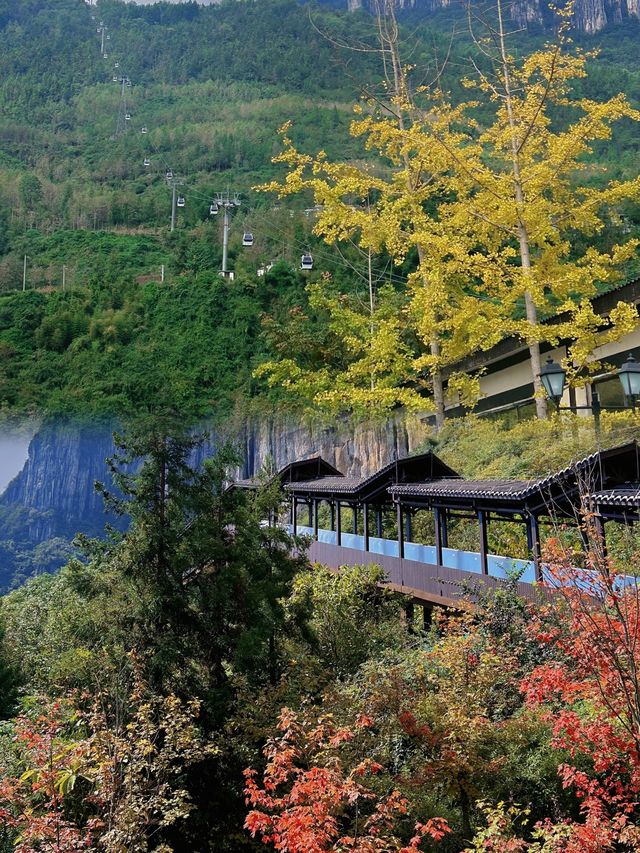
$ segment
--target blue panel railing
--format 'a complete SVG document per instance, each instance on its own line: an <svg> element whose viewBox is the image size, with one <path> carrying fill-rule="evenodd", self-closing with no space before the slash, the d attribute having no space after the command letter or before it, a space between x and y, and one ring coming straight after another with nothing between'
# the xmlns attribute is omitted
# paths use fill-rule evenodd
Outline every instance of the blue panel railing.
<svg viewBox="0 0 640 853"><path fill-rule="evenodd" d="M506 579L511 571L521 571L520 581L528 583L535 583L535 567L534 562L497 555L488 555L488 572L491 577ZM481 553L449 548L442 548L442 566L477 574L482 574ZM404 546L405 559L432 565L438 565L436 547L407 541ZM397 540L391 540L370 536L368 553L399 558L399 544ZM341 546L347 548L365 552L365 536L341 532ZM337 532L320 528L318 532L318 541L329 544L337 544ZM298 525L296 534L313 537L315 531L311 527Z"/></svg>
<svg viewBox="0 0 640 853"><path fill-rule="evenodd" d="M388 540L371 536L369 543L369 550L371 553L394 557L399 557L399 543L395 540Z"/></svg>
<svg viewBox="0 0 640 853"><path fill-rule="evenodd" d="M520 574L519 579L521 582L533 584L536 580L535 565L533 561L528 561L514 558L492 555L488 555L488 571L490 576L501 578L507 578L509 573L516 571Z"/></svg>
<svg viewBox="0 0 640 853"><path fill-rule="evenodd" d="M411 542L405 542L405 558L407 559L434 565L437 564L436 548L433 546L429 546Z"/></svg>
<svg viewBox="0 0 640 853"><path fill-rule="evenodd" d="M318 541L329 544L336 544L337 540L337 534L334 530L318 529Z"/></svg>

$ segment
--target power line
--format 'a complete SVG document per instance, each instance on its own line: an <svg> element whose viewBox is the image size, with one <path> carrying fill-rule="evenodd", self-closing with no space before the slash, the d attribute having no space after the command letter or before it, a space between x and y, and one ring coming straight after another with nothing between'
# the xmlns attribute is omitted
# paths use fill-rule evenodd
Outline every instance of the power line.
<svg viewBox="0 0 640 853"><path fill-rule="evenodd" d="M230 224L229 211L240 204L238 193L232 197L227 193L218 193L213 196L204 194L192 186L188 190L189 195L209 205L210 213L214 213L214 206L224 210L222 274L228 276L228 244ZM154 153L166 170L165 174L172 191L170 230L174 232L177 222L177 207L184 207L184 195L177 196L177 188L187 185L184 180L178 182L174 177L173 169L164 155L156 145L145 127L141 132L147 136L147 141ZM131 120L127 102L127 89L132 87L132 80L123 73L121 77L113 76L121 86L121 91L116 128L116 136L121 135L126 128L126 122ZM254 209L251 213L252 222L256 217L262 222L267 231L271 231L270 238L275 240L274 231L285 236L288 246L294 246L305 255L309 252L308 244L299 240ZM337 256L314 249L314 255L327 263L341 267L368 282L369 276L348 260L336 245ZM406 284L406 278L392 273L386 274L389 265L387 261L385 271L378 276L378 281L384 280L401 285ZM105 40L110 39L107 26L101 21L97 31L101 34L101 52L104 57ZM152 164L146 155L143 161L146 168ZM114 68L119 69L121 64L116 60ZM141 149L146 154L146 149Z"/></svg>

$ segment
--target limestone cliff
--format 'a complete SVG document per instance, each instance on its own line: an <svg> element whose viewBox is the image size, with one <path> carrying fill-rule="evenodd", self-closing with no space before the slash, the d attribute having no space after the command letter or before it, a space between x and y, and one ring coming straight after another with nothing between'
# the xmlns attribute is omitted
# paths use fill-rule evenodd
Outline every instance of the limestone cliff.
<svg viewBox="0 0 640 853"><path fill-rule="evenodd" d="M94 481L110 482L105 460L113 453L112 424L102 426L60 423L40 428L32 440L25 465L0 497L0 590L36 572L56 570L69 556L69 545L75 534L100 535L107 521L101 497L95 492ZM413 452L426 439L426 429L418 419L398 419L354 428L345 424L330 428L312 428L285 421L243 422L219 431L203 425L210 438L198 451L194 464L199 464L223 441L230 440L237 446L244 461L238 476L253 476L268 460L278 468L295 459L320 454L346 474L368 474L395 458Z"/></svg>
<svg viewBox="0 0 640 853"><path fill-rule="evenodd" d="M245 461L242 472L243 476L251 476L258 472L267 459L271 459L276 469L296 459L319 454L345 474L356 476L369 474L394 459L394 453L401 457L414 452L426 439L428 431L418 418L398 418L354 427L346 423L327 428L303 426L284 421L267 421L245 424L239 432L242 443L240 449Z"/></svg>
<svg viewBox="0 0 640 853"><path fill-rule="evenodd" d="M591 34L599 32L608 25L621 23L626 19L640 19L640 0L576 0L574 18L576 29ZM532 25L544 25L549 17L547 0L515 0L510 6L511 17L518 26L525 27ZM398 0L400 9L417 10L428 14L457 4L462 6L462 0ZM352 11L371 6L370 0L345 0L347 8Z"/></svg>

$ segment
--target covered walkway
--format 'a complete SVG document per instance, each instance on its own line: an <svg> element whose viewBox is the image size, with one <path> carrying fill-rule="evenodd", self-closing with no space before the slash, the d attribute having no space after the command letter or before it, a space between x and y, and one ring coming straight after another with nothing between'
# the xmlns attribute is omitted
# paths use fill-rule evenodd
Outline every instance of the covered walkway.
<svg viewBox="0 0 640 853"><path fill-rule="evenodd" d="M289 528L311 539L310 559L336 569L343 565L378 564L386 571L388 584L422 602L454 605L462 587L483 584L494 588L514 570L518 574L520 591L528 600L538 597L534 585L545 579L540 550L540 527L560 523L574 528L582 537L582 518L588 514L605 549L607 522L621 522L629 526L640 517L640 450L636 441L594 454L551 475L530 480L464 480L432 452L397 460L366 478L347 478L319 458L293 463L278 474L288 503ZM512 543L508 553L496 552L495 544Z"/></svg>

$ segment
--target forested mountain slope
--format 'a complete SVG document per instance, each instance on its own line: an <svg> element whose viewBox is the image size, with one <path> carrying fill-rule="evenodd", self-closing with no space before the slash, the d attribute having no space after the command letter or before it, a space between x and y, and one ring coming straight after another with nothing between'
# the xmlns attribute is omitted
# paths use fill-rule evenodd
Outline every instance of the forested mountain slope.
<svg viewBox="0 0 640 853"><path fill-rule="evenodd" d="M281 202L251 187L284 172L270 161L281 148L276 129L291 120L290 136L303 152L325 151L330 159L363 162L374 158L348 130L361 87L381 78L376 55L336 46L377 42L372 16L279 0L201 6L193 3L140 6L105 0L96 8L77 0L0 0L0 414L123 420L138 412L177 408L186 421L221 421L235 412L260 414L280 409L285 396L252 376L256 365L284 351L302 353L310 368L347 364L347 354L329 327L327 313L310 310L305 286L329 273L336 290L367 301L366 262L353 246L329 247L314 237L309 195ZM456 9L425 16L417 8L402 17L405 46L415 68L415 83L431 78L444 45L451 45L441 81L455 100L465 97L461 79L477 52ZM583 43L603 48L576 93L599 99L624 91L632 102L640 105L640 72L637 67L638 29L630 21ZM632 124L621 121L612 140L596 147L588 180L636 174L639 143ZM28 508L4 501L0 542L10 578L39 523ZM221 280L221 218L208 215L212 196L228 190L241 194L243 204L232 215L229 259L236 280ZM416 257L392 271L384 255L374 260L374 274L401 287ZM171 168L186 201L170 234L171 191L165 177ZM520 50L539 46L545 36L534 28L520 35ZM311 248L316 262L310 277L299 270L301 253ZM623 211L631 229L640 221L640 210L629 204ZM245 228L255 236L252 248L241 247ZM28 555L18 568L28 574L34 564ZM105 24L105 58L101 53L100 21ZM275 264L265 276L256 275L269 261ZM611 243L607 228L597 239ZM74 522L64 520L65 537Z"/></svg>

